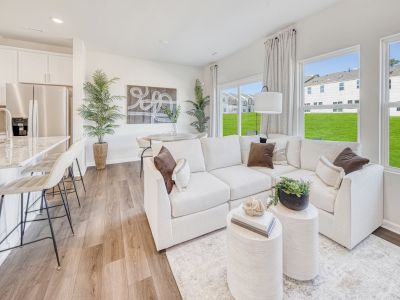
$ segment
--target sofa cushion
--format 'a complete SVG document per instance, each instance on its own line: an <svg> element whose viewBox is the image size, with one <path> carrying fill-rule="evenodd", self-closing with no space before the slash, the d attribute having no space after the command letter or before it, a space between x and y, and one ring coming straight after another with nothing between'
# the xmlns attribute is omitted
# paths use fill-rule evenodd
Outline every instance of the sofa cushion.
<svg viewBox="0 0 400 300"><path fill-rule="evenodd" d="M169 196L171 204L172 212L172 217L179 217L187 215L206 210L227 202L230 196L230 191L229 186L214 176L207 172L198 172L192 174L188 185L184 191L180 191L174 186L172 191Z"/></svg>
<svg viewBox="0 0 400 300"><path fill-rule="evenodd" d="M275 143L274 153L273 154L273 158L274 164L287 164L287 147L289 136L283 135L276 135L272 138L267 139L267 143Z"/></svg>
<svg viewBox="0 0 400 300"><path fill-rule="evenodd" d="M250 167L253 169L268 175L272 177L272 179L277 178L275 177L283 176L286 174L294 171L297 170L296 168L290 165L288 165L274 164L274 169L272 169L264 167ZM273 179L273 183L274 185L274 181Z"/></svg>
<svg viewBox="0 0 400 300"><path fill-rule="evenodd" d="M300 168L300 160L301 142L301 138L296 136L292 137L290 137L287 142L286 155L288 164L289 164L297 168Z"/></svg>
<svg viewBox="0 0 400 300"><path fill-rule="evenodd" d="M267 175L248 167L241 165L233 166L214 170L209 172L218 178L222 181L229 185L230 189L230 200L235 200L262 192L271 188L271 177Z"/></svg>
<svg viewBox="0 0 400 300"><path fill-rule="evenodd" d="M191 140L187 140L172 142L167 142L155 144L152 144L153 154L154 156L158 154L162 146L166 146L176 161L183 158L186 160L192 173L195 172L205 172L205 166L203 154L201 146L199 139L193 139Z"/></svg>
<svg viewBox="0 0 400 300"><path fill-rule="evenodd" d="M256 135L252 135L254 136L240 136L240 147L241 151L242 163L247 165L250 149L252 143L259 143L260 141L260 137Z"/></svg>
<svg viewBox="0 0 400 300"><path fill-rule="evenodd" d="M337 189L339 188L343 178L345 174L344 170L342 167L338 167L333 164L329 161L323 156L321 156L319 161L317 164L315 173L324 183Z"/></svg>
<svg viewBox="0 0 400 300"><path fill-rule="evenodd" d="M204 155L206 170L209 171L220 168L223 168L236 165L241 165L242 163L241 152L240 147L239 136L235 135L233 136L222 137L212 138L205 138L201 139L201 143Z"/></svg>
<svg viewBox="0 0 400 300"><path fill-rule="evenodd" d="M318 208L326 211L332 213L334 212L334 205L336 197L338 190L332 187L327 185L313 172L308 170L304 170L300 169L283 175L282 177L287 177L292 179L308 181L311 183L310 188L310 192L309 197L311 203Z"/></svg>
<svg viewBox="0 0 400 300"><path fill-rule="evenodd" d="M308 170L315 171L318 162L321 155L325 156L332 163L341 151L342 152L347 146L357 153L359 152L359 144L352 142L344 142L326 141L312 140L304 139L301 144L300 159L301 157L301 168Z"/></svg>

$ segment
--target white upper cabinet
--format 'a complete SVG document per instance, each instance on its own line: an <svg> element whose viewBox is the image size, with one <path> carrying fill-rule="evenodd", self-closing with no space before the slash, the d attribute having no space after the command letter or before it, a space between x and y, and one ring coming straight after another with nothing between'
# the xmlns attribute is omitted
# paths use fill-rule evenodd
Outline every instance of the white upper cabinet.
<svg viewBox="0 0 400 300"><path fill-rule="evenodd" d="M26 83L40 83L44 84L47 83L48 69L48 55L44 53L36 52L29 52L19 51L18 56L18 81Z"/></svg>
<svg viewBox="0 0 400 300"><path fill-rule="evenodd" d="M18 81L28 83L50 84L65 85L72 85L72 56L68 55L47 53L28 51L18 51Z"/></svg>
<svg viewBox="0 0 400 300"><path fill-rule="evenodd" d="M50 54L48 57L48 83L54 84L67 85L72 85L72 57L68 56L54 55Z"/></svg>
<svg viewBox="0 0 400 300"><path fill-rule="evenodd" d="M0 105L5 105L6 103L5 98L6 100L6 83L11 82L9 83L18 82L17 73L17 51L13 49L0 49Z"/></svg>

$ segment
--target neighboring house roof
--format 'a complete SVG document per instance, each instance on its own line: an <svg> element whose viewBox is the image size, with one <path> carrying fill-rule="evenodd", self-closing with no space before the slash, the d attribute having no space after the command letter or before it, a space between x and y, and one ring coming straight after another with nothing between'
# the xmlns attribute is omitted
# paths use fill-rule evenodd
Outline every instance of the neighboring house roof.
<svg viewBox="0 0 400 300"><path fill-rule="evenodd" d="M360 79L359 78L359 71L357 70L351 70L349 71L339 72L328 74L323 76L315 75L305 81L304 86L312 86L325 84L339 82L354 80Z"/></svg>
<svg viewBox="0 0 400 300"><path fill-rule="evenodd" d="M338 72L322 76L318 75L309 76L305 77L304 85L305 87L312 86L321 85L331 83L341 82L346 81L355 80L359 79L359 71L357 70L349 70L351 71ZM400 76L400 64L397 64L392 67L390 71L390 77L399 76Z"/></svg>

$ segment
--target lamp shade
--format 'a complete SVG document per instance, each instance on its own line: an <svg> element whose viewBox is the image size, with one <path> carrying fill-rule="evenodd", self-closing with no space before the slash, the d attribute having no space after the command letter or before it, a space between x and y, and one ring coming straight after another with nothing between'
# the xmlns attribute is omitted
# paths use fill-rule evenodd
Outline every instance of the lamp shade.
<svg viewBox="0 0 400 300"><path fill-rule="evenodd" d="M257 94L256 93L255 98L254 111L256 112L268 114L281 114L282 112L282 93L276 92L261 92Z"/></svg>

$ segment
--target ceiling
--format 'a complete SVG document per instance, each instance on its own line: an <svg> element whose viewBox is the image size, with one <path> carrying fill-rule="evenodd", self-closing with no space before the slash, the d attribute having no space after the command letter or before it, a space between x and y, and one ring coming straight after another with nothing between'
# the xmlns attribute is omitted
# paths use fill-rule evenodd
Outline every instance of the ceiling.
<svg viewBox="0 0 400 300"><path fill-rule="evenodd" d="M70 45L71 38L75 37L83 39L89 49L154 60L190 65L201 66L224 57L273 32L333 4L340 0L170 0L19 0L0 0L0 35L7 37L66 46ZM63 20L63 25L52 22L51 17L57 17Z"/></svg>

